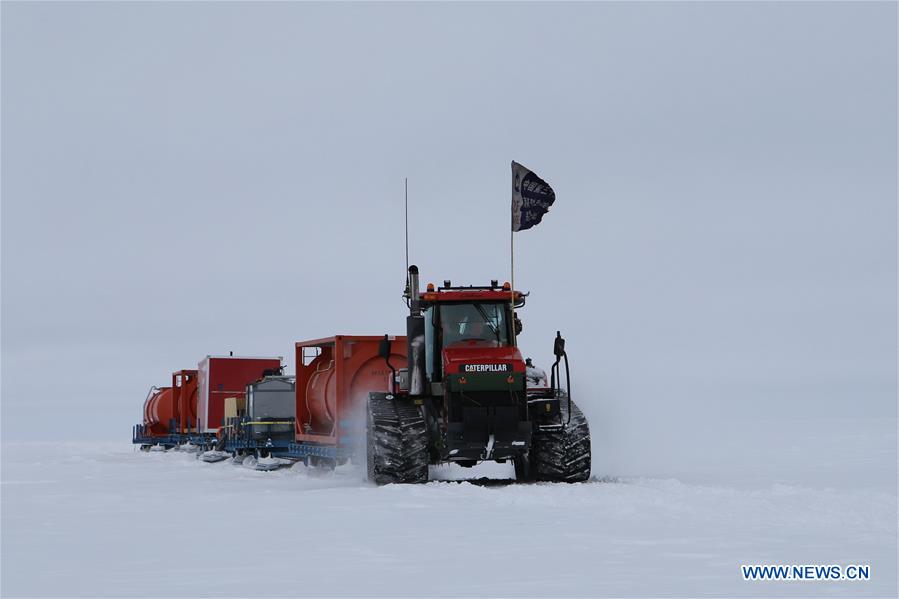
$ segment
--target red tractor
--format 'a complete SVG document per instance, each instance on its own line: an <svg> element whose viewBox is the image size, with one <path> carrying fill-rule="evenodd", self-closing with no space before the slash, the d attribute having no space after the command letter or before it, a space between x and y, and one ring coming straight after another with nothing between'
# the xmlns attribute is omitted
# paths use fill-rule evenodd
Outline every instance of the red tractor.
<svg viewBox="0 0 899 599"><path fill-rule="evenodd" d="M405 295L410 311L407 321L407 366L391 379L397 382L393 391L369 394L366 431L368 479L380 484L428 482L428 464L452 462L468 467L483 461L513 462L518 481L582 482L589 478L591 467L590 438L587 420L560 383L560 365L564 360L566 380L569 373L563 338L557 333L554 349L555 357L550 379L523 359L515 341L521 325L513 309L524 306L526 296L494 281L487 287L453 287L448 280L439 289L429 284L425 292L420 292L418 268L411 265ZM381 353L390 369L390 341L385 339Z"/></svg>

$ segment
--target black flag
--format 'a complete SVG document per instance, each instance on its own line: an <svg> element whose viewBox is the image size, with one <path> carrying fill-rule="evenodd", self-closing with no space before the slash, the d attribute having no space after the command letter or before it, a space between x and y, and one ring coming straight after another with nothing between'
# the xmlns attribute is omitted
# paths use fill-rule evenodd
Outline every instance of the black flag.
<svg viewBox="0 0 899 599"><path fill-rule="evenodd" d="M512 231L514 232L528 229L540 223L543 217L555 200L555 194L551 186L533 172L522 165L512 161Z"/></svg>

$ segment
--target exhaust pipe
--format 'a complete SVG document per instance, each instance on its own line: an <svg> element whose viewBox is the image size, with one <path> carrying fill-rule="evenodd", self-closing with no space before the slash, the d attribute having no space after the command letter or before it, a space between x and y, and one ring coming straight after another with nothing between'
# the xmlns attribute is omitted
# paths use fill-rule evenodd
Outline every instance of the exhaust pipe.
<svg viewBox="0 0 899 599"><path fill-rule="evenodd" d="M409 269L408 287L410 295L410 314L407 318L407 355L409 379L409 392L411 396L417 396L424 395L427 383L426 375L425 332L425 318L422 314L419 296L419 272L416 265L411 265Z"/></svg>
<svg viewBox="0 0 899 599"><path fill-rule="evenodd" d="M410 299L410 314L414 316L422 314L421 313L419 302L419 272L416 265L411 265L408 270L407 292Z"/></svg>

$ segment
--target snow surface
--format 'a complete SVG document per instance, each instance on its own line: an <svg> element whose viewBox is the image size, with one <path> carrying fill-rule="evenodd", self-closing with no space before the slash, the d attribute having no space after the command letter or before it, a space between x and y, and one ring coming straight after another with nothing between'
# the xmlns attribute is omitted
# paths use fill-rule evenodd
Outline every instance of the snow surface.
<svg viewBox="0 0 899 599"><path fill-rule="evenodd" d="M264 473L226 462L209 464L180 452L140 453L128 445L5 443L2 447L2 596L592 596L896 596L896 490L873 488L821 488L781 484L745 487L683 483L673 479L617 478L572 485L436 482L420 486L370 486L349 466L327 474L301 466ZM867 582L744 583L739 568L742 563L819 563L871 563L873 579ZM511 470L499 464L477 470L474 475L512 478ZM431 470L433 478L452 479L472 472L444 467Z"/></svg>

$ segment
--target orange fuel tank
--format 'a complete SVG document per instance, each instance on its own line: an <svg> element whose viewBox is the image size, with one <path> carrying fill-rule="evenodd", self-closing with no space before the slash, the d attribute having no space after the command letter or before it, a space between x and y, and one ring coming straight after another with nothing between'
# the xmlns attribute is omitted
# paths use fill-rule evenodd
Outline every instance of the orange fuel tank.
<svg viewBox="0 0 899 599"><path fill-rule="evenodd" d="M149 434L154 435L166 435L170 433L170 421L177 418L177 408L172 387L163 387L161 388L153 388L147 398L144 405L144 424Z"/></svg>
<svg viewBox="0 0 899 599"><path fill-rule="evenodd" d="M383 336L359 336L340 335L332 337L296 343L296 414L297 440L331 444L337 443L341 436L358 434L360 427L364 427L362 409L371 391L386 391L390 389L390 369L384 359L379 356L379 346ZM391 347L390 365L397 370L406 367L406 337L390 337Z"/></svg>

